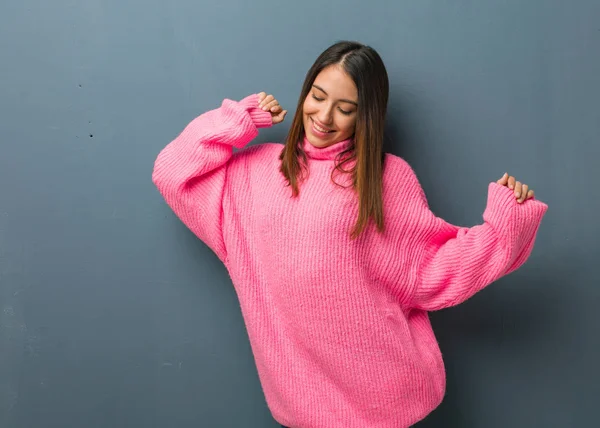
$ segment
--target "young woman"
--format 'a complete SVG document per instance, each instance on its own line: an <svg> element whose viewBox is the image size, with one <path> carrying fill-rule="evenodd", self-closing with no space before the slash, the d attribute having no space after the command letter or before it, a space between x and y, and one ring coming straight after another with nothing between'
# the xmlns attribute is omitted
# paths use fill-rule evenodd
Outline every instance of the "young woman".
<svg viewBox="0 0 600 428"><path fill-rule="evenodd" d="M214 251L227 268L238 295L266 400L275 419L284 426L307 428L395 428L409 426L422 419L440 404L445 392L445 373L442 358L427 313L459 304L493 282L519 268L528 258L547 205L534 199L533 191L507 174L490 185L482 224L469 228L453 226L432 214L413 169L401 158L381 152L388 95L388 78L383 62L374 49L354 42L339 42L324 51L308 72L285 144L260 144L244 148L258 135L258 129L283 122L286 112L272 95L253 94L238 102L225 99L220 107L197 117L158 155L152 179L171 208L188 227Z"/></svg>

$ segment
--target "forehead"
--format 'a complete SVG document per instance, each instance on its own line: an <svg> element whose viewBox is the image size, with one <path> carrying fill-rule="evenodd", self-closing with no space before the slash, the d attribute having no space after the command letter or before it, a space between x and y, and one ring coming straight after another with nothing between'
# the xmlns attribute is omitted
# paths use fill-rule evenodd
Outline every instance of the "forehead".
<svg viewBox="0 0 600 428"><path fill-rule="evenodd" d="M315 79L314 84L322 88L326 91L329 96L336 98L344 98L354 100L358 98L357 93L357 89L353 81L347 73L340 67L336 65L332 65L322 70Z"/></svg>

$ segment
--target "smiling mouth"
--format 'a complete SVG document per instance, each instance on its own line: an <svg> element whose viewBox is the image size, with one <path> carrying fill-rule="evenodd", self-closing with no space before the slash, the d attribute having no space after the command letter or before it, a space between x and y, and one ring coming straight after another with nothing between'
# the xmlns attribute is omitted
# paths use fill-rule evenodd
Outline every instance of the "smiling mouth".
<svg viewBox="0 0 600 428"><path fill-rule="evenodd" d="M330 130L319 125L318 125L316 121L311 117L311 121L315 130L322 133L330 133L335 131L331 130Z"/></svg>

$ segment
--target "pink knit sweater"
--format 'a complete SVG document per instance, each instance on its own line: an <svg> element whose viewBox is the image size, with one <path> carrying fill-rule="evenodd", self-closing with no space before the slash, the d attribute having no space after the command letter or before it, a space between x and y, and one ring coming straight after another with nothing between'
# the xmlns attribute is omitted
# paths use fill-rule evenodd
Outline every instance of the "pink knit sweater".
<svg viewBox="0 0 600 428"><path fill-rule="evenodd" d="M154 183L175 213L225 263L236 289L266 400L275 419L285 426L307 428L395 428L409 426L422 419L441 403L445 390L445 373L442 357L426 313L462 303L484 287L521 266L528 258L547 205L532 199L518 205L510 189L490 182L482 224L469 228L453 226L432 214L412 168L401 158L386 154L383 191L385 231L382 235L372 225L354 242L347 236L357 217L357 204L352 189L339 187L331 182L334 157L352 142L347 140L321 150L304 141L309 160L310 176L301 185L299 198L293 198L279 169L281 144L260 144L244 148L258 134L258 128L271 126L270 114L257 108L257 94L238 102L225 99L221 107L198 116L158 155L153 174Z"/></svg>

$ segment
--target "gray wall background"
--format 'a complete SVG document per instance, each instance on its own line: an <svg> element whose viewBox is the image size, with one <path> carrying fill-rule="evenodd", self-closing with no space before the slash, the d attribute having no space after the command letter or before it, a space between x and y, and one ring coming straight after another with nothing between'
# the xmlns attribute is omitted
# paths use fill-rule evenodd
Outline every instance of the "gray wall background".
<svg viewBox="0 0 600 428"><path fill-rule="evenodd" d="M224 97L236 99L263 90L273 93L292 111L305 73L320 51L338 39L356 39L378 48L392 78L388 150L406 158L417 171L435 213L459 225L480 223L488 184L507 171L528 183L550 207L529 263L459 307L431 314L449 372L446 401L418 427L590 427L597 421L600 392L600 338L597 311L600 300L598 167L600 155L600 4L597 0L495 1L270 1L54 0L21 0L0 2L0 428L99 427L276 427L264 402L234 289L222 264L169 211L150 181L154 157L193 117L218 105ZM257 142L282 140L288 127L284 125L263 131Z"/></svg>

